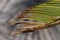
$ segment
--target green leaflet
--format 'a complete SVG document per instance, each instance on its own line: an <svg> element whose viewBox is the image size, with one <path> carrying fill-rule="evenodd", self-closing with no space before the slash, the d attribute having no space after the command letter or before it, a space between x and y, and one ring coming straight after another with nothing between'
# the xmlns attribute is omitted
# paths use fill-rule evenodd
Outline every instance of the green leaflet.
<svg viewBox="0 0 60 40"><path fill-rule="evenodd" d="M60 16L60 1L55 0L53 1L44 3L44 4L37 5L33 8L26 12L29 14L31 14L31 17L29 19L33 20L37 20L37 21L49 23L50 22L52 22L57 19L53 17L55 17Z"/></svg>

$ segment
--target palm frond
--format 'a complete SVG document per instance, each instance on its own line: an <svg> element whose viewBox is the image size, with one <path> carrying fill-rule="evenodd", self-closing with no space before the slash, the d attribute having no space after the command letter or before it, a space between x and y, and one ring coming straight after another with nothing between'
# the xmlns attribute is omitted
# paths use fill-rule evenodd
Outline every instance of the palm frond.
<svg viewBox="0 0 60 40"><path fill-rule="evenodd" d="M41 22L42 21L43 22L47 22L48 23L53 21L57 19L54 17L60 17L60 1L50 1L52 2L47 2L43 4L37 5L33 8L28 10L27 13L32 15L31 16L29 19L37 20Z"/></svg>
<svg viewBox="0 0 60 40"><path fill-rule="evenodd" d="M60 1L58 0L54 0L52 1L43 3L43 4L36 5L36 6L30 9L31 8L29 8L22 12L23 13L20 17L18 21L9 22L11 23L9 24L15 25L19 24L23 24L20 29L19 27L17 31L12 33L12 35L18 34L22 32L26 32L33 31L40 29L46 28L49 27L56 25L60 23ZM34 20L34 22L29 22L29 21L30 20ZM19 20L24 19L25 21L21 21ZM28 19L28 22L27 20L26 19ZM23 18L25 18L27 18L25 19ZM22 15L22 18L21 17ZM23 17L23 16L24 16L25 17ZM36 21L37 21L37 22L36 23Z"/></svg>

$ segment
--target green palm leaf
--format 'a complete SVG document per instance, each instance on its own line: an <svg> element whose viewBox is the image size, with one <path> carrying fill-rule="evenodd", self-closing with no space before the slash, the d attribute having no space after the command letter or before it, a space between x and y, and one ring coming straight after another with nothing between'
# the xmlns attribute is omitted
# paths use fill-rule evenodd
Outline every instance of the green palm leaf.
<svg viewBox="0 0 60 40"><path fill-rule="evenodd" d="M16 31L17 31L12 33L12 35L19 34L20 32L25 32L26 31L28 32L28 31L34 31L34 30L42 29L42 28L47 28L47 27L50 27L57 24L60 23L60 1L59 0L53 0L54 1L46 2L42 4L37 5L34 8L30 9L27 10L27 11L23 12L23 14L20 17L22 16L22 19L26 18L29 19L28 21L25 20L26 22L24 22L23 21L21 22L21 19L17 21L10 22L11 25L15 25L15 24L23 24L21 28L18 28L19 30ZM29 22L29 20L35 20L35 22ZM38 23L37 23L38 25L36 25L36 21L38 21ZM27 15L24 14L27 14ZM26 13L26 12L28 12ZM26 17L26 16L28 16ZM26 24L24 25L24 24ZM33 24L35 24L33 25ZM25 16L24 15L25 15ZM24 16L24 17L23 16ZM32 24L32 25L31 25ZM46 25L47 24L47 25Z"/></svg>
<svg viewBox="0 0 60 40"><path fill-rule="evenodd" d="M35 20L42 22L46 22L47 23L52 22L57 19L56 17L60 17L60 1L58 0L53 0L55 1L46 2L42 4L38 5L37 5L33 8L26 12L29 14L31 14L31 17L28 19ZM59 19L60 19L60 18L57 18Z"/></svg>

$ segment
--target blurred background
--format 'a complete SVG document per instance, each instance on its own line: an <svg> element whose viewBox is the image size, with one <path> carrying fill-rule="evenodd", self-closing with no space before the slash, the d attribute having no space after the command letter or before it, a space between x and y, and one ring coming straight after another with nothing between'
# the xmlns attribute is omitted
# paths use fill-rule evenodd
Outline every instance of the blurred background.
<svg viewBox="0 0 60 40"><path fill-rule="evenodd" d="M48 1L53 1L51 0L0 0L0 40L60 40L60 25L58 25L55 27L48 28L43 30L39 30L31 33L28 33L20 34L14 37L10 36L10 32L14 30L15 27L10 27L9 24L8 26L6 22L11 19L16 18L14 17L21 14L21 10L22 11L27 7L29 7L40 3L41 4ZM20 13L19 14L19 12L20 12Z"/></svg>

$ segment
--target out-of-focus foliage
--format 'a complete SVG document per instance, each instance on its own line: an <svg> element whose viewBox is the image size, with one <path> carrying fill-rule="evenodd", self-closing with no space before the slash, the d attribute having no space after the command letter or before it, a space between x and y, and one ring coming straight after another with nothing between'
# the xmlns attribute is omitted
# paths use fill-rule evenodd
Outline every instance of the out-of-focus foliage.
<svg viewBox="0 0 60 40"><path fill-rule="evenodd" d="M38 5L40 4L37 5L33 8L28 11L29 14L31 14L31 17L29 19L37 20L37 21L49 23L50 22L54 22L52 21L56 20L56 17L59 17L60 20L60 0L52 0L54 1L46 2L45 3Z"/></svg>
<svg viewBox="0 0 60 40"><path fill-rule="evenodd" d="M31 30L37 30L42 28L47 28L48 26L52 26L59 23L59 22L58 23L55 21L60 20L60 1L57 0L47 1L47 2L44 2L39 4L33 5L34 7L33 7L30 9L29 7L28 8L26 8L26 10L23 11L21 14L22 14L17 17L17 21L12 21L12 22L11 21L7 23L11 25L16 25L17 28L16 29L18 29L17 31L12 33L12 35L18 34L25 31L28 31L28 30L31 31ZM19 24L22 24L22 25L19 25ZM26 20L25 18L27 18ZM30 20L32 20L32 22ZM31 7L31 6L30 6ZM20 19L21 18L21 19ZM18 25L19 25L19 26Z"/></svg>

